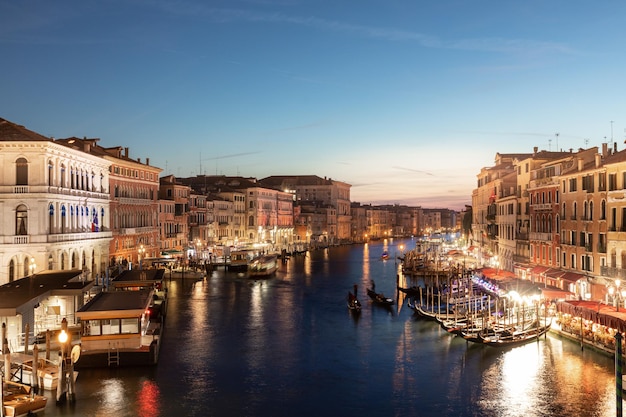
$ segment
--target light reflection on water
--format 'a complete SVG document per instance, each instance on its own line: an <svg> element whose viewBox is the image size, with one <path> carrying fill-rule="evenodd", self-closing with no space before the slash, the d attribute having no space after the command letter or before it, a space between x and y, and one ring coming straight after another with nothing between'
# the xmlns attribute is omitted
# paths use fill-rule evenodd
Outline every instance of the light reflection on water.
<svg viewBox="0 0 626 417"><path fill-rule="evenodd" d="M72 415L81 416L290 416L351 415L384 416L614 416L613 360L552 336L518 348L502 350L468 343L449 334L434 323L413 318L402 293L395 291L396 262L379 260L383 249L395 254L395 243L374 242L368 245L334 248L292 258L271 280L255 281L220 271L201 281L171 281L170 304L159 366L152 368L85 370L79 374L76 404L57 407L51 399L44 416ZM398 303L392 311L371 304L364 289L375 279L377 289L397 299ZM355 283L359 284L359 295L364 308L358 318L346 311L345 296ZM407 251L415 245L404 241ZM413 283L401 276L403 285Z"/></svg>

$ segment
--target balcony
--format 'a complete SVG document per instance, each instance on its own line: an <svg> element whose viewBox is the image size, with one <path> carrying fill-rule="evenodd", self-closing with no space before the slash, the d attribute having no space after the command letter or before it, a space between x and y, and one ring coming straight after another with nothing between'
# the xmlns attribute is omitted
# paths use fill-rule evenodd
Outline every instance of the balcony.
<svg viewBox="0 0 626 417"><path fill-rule="evenodd" d="M536 211L551 211L553 208L553 204L549 203L543 203L539 204L531 204L531 208Z"/></svg>
<svg viewBox="0 0 626 417"><path fill-rule="evenodd" d="M531 242L532 241L542 241L551 242L553 239L553 233L548 233L532 232L529 234Z"/></svg>
<svg viewBox="0 0 626 417"><path fill-rule="evenodd" d="M158 227L147 226L147 227L125 228L120 228L118 232L121 235L129 235L146 234L159 231Z"/></svg>
<svg viewBox="0 0 626 417"><path fill-rule="evenodd" d="M102 231L100 232L90 232L76 233L54 234L47 235L47 242L50 243L62 242L75 241L87 240L104 239L108 239L112 238L112 231Z"/></svg>
<svg viewBox="0 0 626 417"><path fill-rule="evenodd" d="M618 268L605 266L601 266L600 269L601 275L605 277L616 278L622 279L622 280L626 279L626 269L622 268Z"/></svg>
<svg viewBox="0 0 626 417"><path fill-rule="evenodd" d="M80 190L60 187L43 185L21 185L19 186L0 186L0 194L57 194L67 196L73 196L89 198L109 200L110 198L109 194L100 192L84 190Z"/></svg>

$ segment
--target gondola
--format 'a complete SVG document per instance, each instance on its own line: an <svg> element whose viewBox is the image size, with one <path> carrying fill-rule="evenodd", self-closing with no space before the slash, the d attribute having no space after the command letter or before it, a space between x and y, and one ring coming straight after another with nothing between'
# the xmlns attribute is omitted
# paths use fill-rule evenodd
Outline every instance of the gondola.
<svg viewBox="0 0 626 417"><path fill-rule="evenodd" d="M361 311L361 304L357 297L357 285L354 285L354 293L353 293L349 291L347 297L347 306L350 311L354 313L360 313Z"/></svg>
<svg viewBox="0 0 626 417"><path fill-rule="evenodd" d="M368 296L376 303L380 305L388 307L393 305L395 301L391 298L387 297L382 293L376 293L374 283L372 283L372 289L368 288L367 291Z"/></svg>
<svg viewBox="0 0 626 417"><path fill-rule="evenodd" d="M547 333L551 326L551 322L540 326L538 325L525 330L519 331L506 330L489 336L484 336L478 333L482 343L494 347L505 347L521 345L537 339L546 333Z"/></svg>
<svg viewBox="0 0 626 417"><path fill-rule="evenodd" d="M420 295L420 288L416 286L414 286L406 288L399 286L396 288L401 292L405 293L409 297L416 297Z"/></svg>

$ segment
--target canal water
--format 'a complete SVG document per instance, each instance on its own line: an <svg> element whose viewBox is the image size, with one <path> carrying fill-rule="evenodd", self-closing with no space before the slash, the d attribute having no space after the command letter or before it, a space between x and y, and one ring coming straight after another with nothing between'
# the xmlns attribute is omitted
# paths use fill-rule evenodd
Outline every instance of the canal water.
<svg viewBox="0 0 626 417"><path fill-rule="evenodd" d="M397 266L393 259L399 252L400 243L408 250L416 246L411 240L329 248L294 257L282 265L274 278L254 282L240 275L218 271L202 280L180 279L168 282L170 301L159 363L156 367L82 370L77 379L76 402L57 405L52 395L44 416L174 416L404 416L615 416L614 359L580 348L578 344L550 335L538 342L504 350L469 343L447 333L435 323L416 318L396 289ZM364 291L374 279L377 290L395 298L398 304L390 310L371 304ZM355 283L364 309L358 318L351 316L344 299ZM393 258L380 260L385 249Z"/></svg>

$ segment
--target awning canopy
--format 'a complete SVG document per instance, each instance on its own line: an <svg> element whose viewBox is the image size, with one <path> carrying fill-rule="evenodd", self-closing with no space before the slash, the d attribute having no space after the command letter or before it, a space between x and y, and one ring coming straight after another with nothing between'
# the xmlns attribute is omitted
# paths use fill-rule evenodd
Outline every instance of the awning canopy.
<svg viewBox="0 0 626 417"><path fill-rule="evenodd" d="M575 317L579 317L615 329L620 332L626 332L626 310L617 311L616 307L610 306L598 301L565 301L556 303L557 311L562 313L569 314Z"/></svg>

